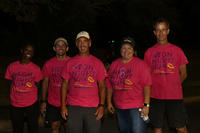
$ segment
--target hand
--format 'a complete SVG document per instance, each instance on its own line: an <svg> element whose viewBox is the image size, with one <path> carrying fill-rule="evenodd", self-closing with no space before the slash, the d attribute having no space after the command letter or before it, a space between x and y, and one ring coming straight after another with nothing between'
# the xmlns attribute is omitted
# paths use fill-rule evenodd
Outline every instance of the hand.
<svg viewBox="0 0 200 133"><path fill-rule="evenodd" d="M103 116L104 112L104 107L100 106L99 106L96 111L95 113L96 117L97 115L96 120L100 120Z"/></svg>
<svg viewBox="0 0 200 133"><path fill-rule="evenodd" d="M111 104L113 103L109 103L107 107L108 111L113 114L115 113L115 109L113 105Z"/></svg>
<svg viewBox="0 0 200 133"><path fill-rule="evenodd" d="M61 115L64 120L67 120L68 112L68 111L66 106L61 106Z"/></svg>
<svg viewBox="0 0 200 133"><path fill-rule="evenodd" d="M43 114L46 108L46 102L42 102L40 106L40 110L41 114Z"/></svg>
<svg viewBox="0 0 200 133"><path fill-rule="evenodd" d="M144 106L142 107L141 116L148 116L149 112L149 107Z"/></svg>

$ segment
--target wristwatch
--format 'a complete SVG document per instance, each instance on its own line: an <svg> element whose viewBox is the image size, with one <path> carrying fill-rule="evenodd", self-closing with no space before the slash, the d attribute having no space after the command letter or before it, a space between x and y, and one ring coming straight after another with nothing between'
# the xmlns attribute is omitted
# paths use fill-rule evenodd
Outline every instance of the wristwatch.
<svg viewBox="0 0 200 133"><path fill-rule="evenodd" d="M143 106L148 107L150 107L150 104L146 103L144 103Z"/></svg>

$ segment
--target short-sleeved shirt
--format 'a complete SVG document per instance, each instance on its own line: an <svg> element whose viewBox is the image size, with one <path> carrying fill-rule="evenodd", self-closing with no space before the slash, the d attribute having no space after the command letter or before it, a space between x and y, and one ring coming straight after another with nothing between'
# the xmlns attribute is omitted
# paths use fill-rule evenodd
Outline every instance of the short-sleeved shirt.
<svg viewBox="0 0 200 133"><path fill-rule="evenodd" d="M67 80L69 80L68 92L67 97L67 103L68 105L72 105L86 107L97 107L99 103L99 89L97 83L105 79L106 73L106 71L102 62L98 59L92 55L89 55L91 56L85 58L78 55L76 55L76 56L70 59L66 64L62 73L62 77Z"/></svg>
<svg viewBox="0 0 200 133"><path fill-rule="evenodd" d="M26 107L31 105L38 99L37 92L38 94L37 88L35 84L35 82L39 82L43 78L42 73L39 66L31 62L30 63L26 65L20 64L19 60L10 64L7 69L5 76L6 79L12 80L11 86L10 89L10 93L11 105L17 107Z"/></svg>
<svg viewBox="0 0 200 133"><path fill-rule="evenodd" d="M123 63L121 58L118 59L113 62L110 67L108 73L108 77L106 81L106 83L107 87L113 89L113 97L114 103L117 108L124 109L137 108L142 107L144 100L144 87L150 86L151 84L151 76L149 68L147 66L144 61L136 57L134 57L127 63Z"/></svg>
<svg viewBox="0 0 200 133"><path fill-rule="evenodd" d="M55 57L53 57L44 64L42 71L45 78L49 78L48 96L48 103L54 106L59 107L60 107L61 103L60 88L61 88L62 80L61 74L63 70L65 63L71 58L69 57L68 57L64 60L57 60L57 58Z"/></svg>
<svg viewBox="0 0 200 133"><path fill-rule="evenodd" d="M182 88L179 70L180 66L184 65L188 63L188 61L184 53L179 47L174 45L170 43L166 44L168 45L160 46L157 44L150 48L146 51L144 59L151 69L152 79L152 83L151 96L152 98L161 99L183 99Z"/></svg>

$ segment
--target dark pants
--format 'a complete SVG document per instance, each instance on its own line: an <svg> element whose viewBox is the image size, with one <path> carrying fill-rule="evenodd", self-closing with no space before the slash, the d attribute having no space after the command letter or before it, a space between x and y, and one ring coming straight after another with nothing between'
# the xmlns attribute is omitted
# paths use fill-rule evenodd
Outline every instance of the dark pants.
<svg viewBox="0 0 200 133"><path fill-rule="evenodd" d="M38 102L36 102L32 105L27 107L17 107L11 106L11 119L13 127L13 132L16 133L23 133L24 125L25 118L27 118L28 129L29 133L38 133L38 124L39 106Z"/></svg>
<svg viewBox="0 0 200 133"><path fill-rule="evenodd" d="M101 125L101 120L96 120L96 116L95 113L97 108L95 107L89 107L71 106L67 106L68 110L68 133L83 133L83 129L85 129L87 133L100 133Z"/></svg>

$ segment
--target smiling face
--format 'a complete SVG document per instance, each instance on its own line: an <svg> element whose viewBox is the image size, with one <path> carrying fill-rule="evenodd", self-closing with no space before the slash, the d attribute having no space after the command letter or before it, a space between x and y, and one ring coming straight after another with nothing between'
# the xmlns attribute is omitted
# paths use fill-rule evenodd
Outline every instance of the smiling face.
<svg viewBox="0 0 200 133"><path fill-rule="evenodd" d="M168 39L167 38L170 30L169 29L169 28L165 22L159 22L161 23L157 23L155 26L155 30L153 31L155 36L156 36L158 44L160 42L168 42Z"/></svg>
<svg viewBox="0 0 200 133"><path fill-rule="evenodd" d="M129 44L123 44L120 50L122 58L122 60L124 60L126 62L130 61L132 58L134 54L134 48Z"/></svg>
<svg viewBox="0 0 200 133"><path fill-rule="evenodd" d="M27 60L31 60L31 58L32 58L34 54L34 50L33 46L29 45L26 45L22 50L21 48L22 59Z"/></svg>
<svg viewBox="0 0 200 133"><path fill-rule="evenodd" d="M78 48L80 56L81 55L89 55L90 51L89 53L89 49L91 46L91 40L89 40L83 37L82 37L77 40L76 41L76 47Z"/></svg>
<svg viewBox="0 0 200 133"><path fill-rule="evenodd" d="M56 53L56 55L61 56L62 56L66 55L66 51L67 52L69 48L68 45L64 44L66 43L62 41L58 41L54 46L53 49Z"/></svg>

